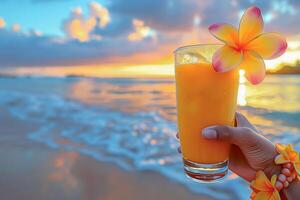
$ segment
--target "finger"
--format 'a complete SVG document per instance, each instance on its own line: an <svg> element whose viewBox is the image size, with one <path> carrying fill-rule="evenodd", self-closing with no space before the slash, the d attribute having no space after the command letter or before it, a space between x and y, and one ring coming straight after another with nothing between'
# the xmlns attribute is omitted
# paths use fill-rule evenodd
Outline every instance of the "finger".
<svg viewBox="0 0 300 200"><path fill-rule="evenodd" d="M180 153L181 155L182 152L180 147L177 148L178 153Z"/></svg>
<svg viewBox="0 0 300 200"><path fill-rule="evenodd" d="M282 188L283 190L283 183L279 181L276 181L275 185L276 189L280 191Z"/></svg>
<svg viewBox="0 0 300 200"><path fill-rule="evenodd" d="M273 143L261 135L256 133L254 130L247 127L241 127L221 126L211 126L202 130L202 135L205 139L214 140L225 141L234 144L240 148L243 153L249 153L249 149L257 148L258 149L263 149L264 152L268 152L272 153L272 155L268 155L268 157L274 157L278 154Z"/></svg>
<svg viewBox="0 0 300 200"><path fill-rule="evenodd" d="M286 180L286 176L282 174L279 174L278 176L278 180L282 182L283 184Z"/></svg>
<svg viewBox="0 0 300 200"><path fill-rule="evenodd" d="M255 126L251 124L247 118L242 114L238 112L236 112L236 126L239 127L244 127L249 128L256 132L258 132L258 131Z"/></svg>
<svg viewBox="0 0 300 200"><path fill-rule="evenodd" d="M256 171L252 168L249 165L247 160L244 155L241 151L239 147L235 145L232 145L231 148L229 159L229 167L231 171L237 174L244 179L250 182L255 178Z"/></svg>
<svg viewBox="0 0 300 200"><path fill-rule="evenodd" d="M284 168L281 170L282 174L283 174L287 176L291 176L291 172L288 168Z"/></svg>
<svg viewBox="0 0 300 200"><path fill-rule="evenodd" d="M294 180L297 176L296 173L292 173L292 175L291 175Z"/></svg>
<svg viewBox="0 0 300 200"><path fill-rule="evenodd" d="M286 189L289 185L289 182L287 181L286 180L283 184L283 185Z"/></svg>
<svg viewBox="0 0 300 200"><path fill-rule="evenodd" d="M290 169L291 170L292 170L292 166L291 163L285 163L283 166L286 168Z"/></svg>
<svg viewBox="0 0 300 200"><path fill-rule="evenodd" d="M242 127L219 126L212 126L206 128L202 130L202 136L207 139L218 140L227 141L240 147L244 146L246 144L254 144L257 140L257 136L251 129Z"/></svg>
<svg viewBox="0 0 300 200"><path fill-rule="evenodd" d="M290 184L293 180L293 177L289 176L291 177L287 177L287 180Z"/></svg>

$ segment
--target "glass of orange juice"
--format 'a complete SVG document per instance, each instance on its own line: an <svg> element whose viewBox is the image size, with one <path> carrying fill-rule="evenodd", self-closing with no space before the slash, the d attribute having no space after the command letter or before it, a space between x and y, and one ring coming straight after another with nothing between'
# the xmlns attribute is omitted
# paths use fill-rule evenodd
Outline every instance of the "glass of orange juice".
<svg viewBox="0 0 300 200"><path fill-rule="evenodd" d="M194 45L181 47L175 50L176 89L177 97L177 110L179 135L184 165L184 169L187 176L198 182L211 182L226 176L228 169L228 162L230 149L230 145L226 142L215 141L204 139L201 134L202 129L211 125L227 125L234 126L239 80L239 75L238 70L233 70L223 73L216 73L211 65L212 57L214 53L221 45Z"/></svg>

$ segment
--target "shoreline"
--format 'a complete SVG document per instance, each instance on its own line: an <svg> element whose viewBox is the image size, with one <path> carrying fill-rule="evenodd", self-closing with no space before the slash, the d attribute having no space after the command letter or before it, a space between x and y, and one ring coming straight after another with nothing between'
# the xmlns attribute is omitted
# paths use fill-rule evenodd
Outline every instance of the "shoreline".
<svg viewBox="0 0 300 200"><path fill-rule="evenodd" d="M115 165L107 163L102 163L92 158L72 152L49 150L42 146L36 147L27 150L23 147L18 148L12 147L0 147L1 166L0 177L1 175L0 186L0 192L3 199L31 199L29 200L40 199L46 200L55 199L75 200L77 199L92 200L97 199L106 200L129 199L141 199L145 200L162 199L183 199L192 200L196 199L203 200L210 200L212 198L191 192L185 187L171 181L157 173L153 172L128 172Z"/></svg>
<svg viewBox="0 0 300 200"><path fill-rule="evenodd" d="M113 164L100 162L90 157L74 152L51 149L46 146L27 139L27 134L33 131L37 128L34 124L27 124L10 116L3 107L0 107L0 122L1 126L0 145L0 189L1 199L11 199L50 200L54 199L75 200L79 199L90 200L137 199L149 200L158 199L190 199L209 200L213 198L194 193L184 186L170 180L156 172L148 171L143 172L133 171L128 172Z"/></svg>
<svg viewBox="0 0 300 200"><path fill-rule="evenodd" d="M138 77L130 76L102 76L104 77L98 76L92 76L72 74L63 76L45 75L31 75L29 74L21 75L6 73L8 74L2 73L0 73L0 79L5 79L24 78L52 78L71 79L102 79L107 80L112 79L123 80L121 79L128 80L168 80L176 78L173 76L157 76L159 77L151 76L136 76ZM299 76L300 74L300 73L287 73L273 72L267 71L265 76Z"/></svg>

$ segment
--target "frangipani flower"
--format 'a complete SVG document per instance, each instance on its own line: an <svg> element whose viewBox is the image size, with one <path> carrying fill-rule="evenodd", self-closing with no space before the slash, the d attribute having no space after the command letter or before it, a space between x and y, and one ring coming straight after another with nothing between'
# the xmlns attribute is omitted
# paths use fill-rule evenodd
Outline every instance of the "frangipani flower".
<svg viewBox="0 0 300 200"><path fill-rule="evenodd" d="M294 150L293 146L290 144L286 145L280 144L276 144L276 149L280 154L275 158L275 162L276 164L280 164L291 163L294 167L294 168L298 175L300 175L300 159L299 154L298 152Z"/></svg>
<svg viewBox="0 0 300 200"><path fill-rule="evenodd" d="M257 7L251 7L246 10L241 19L238 30L230 24L223 23L210 25L209 29L210 33L226 44L217 50L213 56L212 61L213 68L218 72L225 72L238 67L245 70L246 78L253 84L259 84L264 78L266 69L265 68L265 64L263 59L273 59L283 54L287 47L286 41L283 37L276 33L263 33L263 21L260 9Z"/></svg>
<svg viewBox="0 0 300 200"><path fill-rule="evenodd" d="M278 191L275 186L277 176L275 175L272 176L271 181L268 179L263 171L258 171L256 174L256 178L252 181L250 186L253 190L250 197L253 200L280 200L280 196Z"/></svg>

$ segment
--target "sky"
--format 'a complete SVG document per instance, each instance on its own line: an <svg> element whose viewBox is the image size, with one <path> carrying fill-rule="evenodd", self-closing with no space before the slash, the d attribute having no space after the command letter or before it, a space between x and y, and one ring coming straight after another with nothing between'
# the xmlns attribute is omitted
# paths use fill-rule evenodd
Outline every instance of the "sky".
<svg viewBox="0 0 300 200"><path fill-rule="evenodd" d="M289 46L288 52L279 59L267 63L269 68L275 67L282 62L293 62L300 57L300 28L299 24L300 18L300 0L193 0L96 0L92 1L84 0L0 0L0 72L14 70L24 74L29 66L31 71L38 73L44 72L51 73L73 73L71 71L109 74L113 68L117 73L140 73L137 71L146 71L150 73L159 70L163 74L169 74L172 63L172 52L178 47L183 45L203 43L214 43L218 42L208 33L208 26L217 22L227 22L237 26L240 16L244 9L253 5L260 7L263 13L265 24L265 31L274 31L282 33L287 37ZM135 66L136 72L128 66Z"/></svg>

